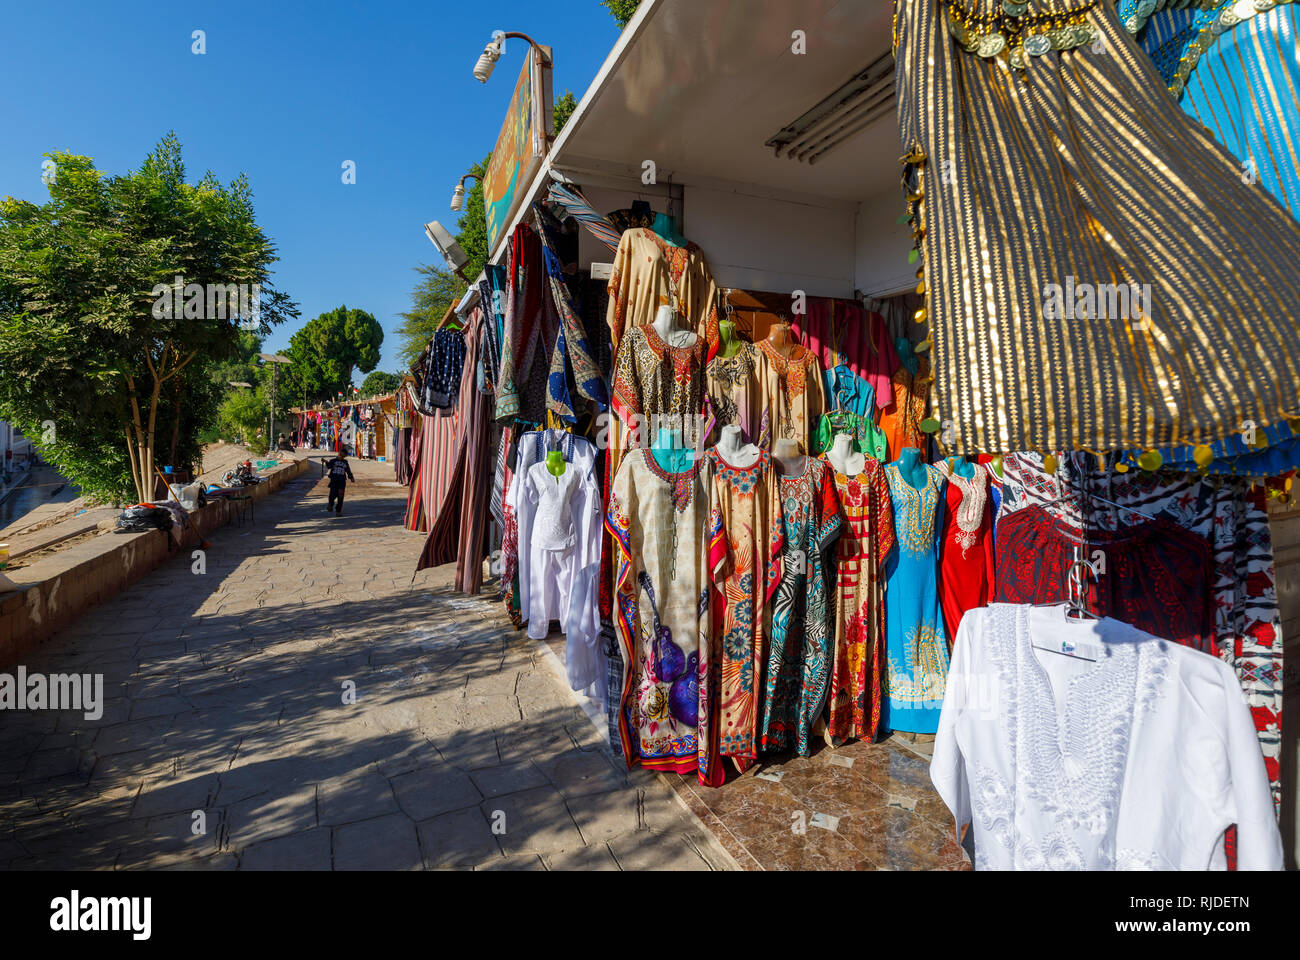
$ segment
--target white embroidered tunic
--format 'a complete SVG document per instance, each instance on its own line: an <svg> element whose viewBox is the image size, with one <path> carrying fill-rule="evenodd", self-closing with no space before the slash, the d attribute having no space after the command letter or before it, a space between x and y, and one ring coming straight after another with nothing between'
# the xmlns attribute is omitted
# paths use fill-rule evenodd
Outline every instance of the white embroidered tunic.
<svg viewBox="0 0 1300 960"><path fill-rule="evenodd" d="M1216 658L1149 635L1114 619L1071 621L1060 607L995 604L965 613L956 639L931 767L933 783L961 826L972 823L977 869L1188 869L1227 869L1222 836L1228 825L1238 825L1238 869L1282 869L1282 846L1254 726L1232 670ZM1078 657L1034 647L1030 638L1075 651Z"/></svg>
<svg viewBox="0 0 1300 960"><path fill-rule="evenodd" d="M531 465L524 476L519 504L521 615L527 618L529 638L545 639L551 620L558 620L566 637L566 670L573 690L589 689L603 677L604 666L598 643L599 628L598 589L601 537L601 497L592 470L578 463L568 464L560 476L551 475L544 460Z"/></svg>

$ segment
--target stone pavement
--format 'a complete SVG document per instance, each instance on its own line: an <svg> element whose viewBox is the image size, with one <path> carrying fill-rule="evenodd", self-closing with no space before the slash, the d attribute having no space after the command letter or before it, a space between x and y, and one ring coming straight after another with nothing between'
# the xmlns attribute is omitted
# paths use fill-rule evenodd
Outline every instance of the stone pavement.
<svg viewBox="0 0 1300 960"><path fill-rule="evenodd" d="M629 775L603 744L539 645L507 627L497 602L450 593L451 567L411 575L424 538L401 528L405 496L386 464L352 461L359 482L350 488L342 518L325 513L323 487L313 472L258 505L256 525L215 534L200 574L189 554L177 556L117 598L48 640L26 666L29 673L103 673L105 703L98 721L70 711L0 712L0 866L12 869L735 869L737 864L662 781L640 770Z"/></svg>

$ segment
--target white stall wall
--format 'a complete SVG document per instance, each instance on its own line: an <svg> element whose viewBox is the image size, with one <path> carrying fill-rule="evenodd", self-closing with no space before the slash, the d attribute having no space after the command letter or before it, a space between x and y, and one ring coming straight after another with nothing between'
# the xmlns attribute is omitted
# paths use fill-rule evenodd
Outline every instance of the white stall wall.
<svg viewBox="0 0 1300 960"><path fill-rule="evenodd" d="M809 296L853 297L854 285L854 208L848 204L779 198L758 188L724 188L687 185L684 189L684 233L702 248L719 287L774 292L802 290ZM665 189L646 188L645 192L597 186L583 186L583 192L601 213L629 206L636 198L648 200L656 210L667 210ZM580 267L587 268L593 262L612 262L612 252L584 230L580 242Z"/></svg>
<svg viewBox="0 0 1300 960"><path fill-rule="evenodd" d="M908 265L908 256L912 246L910 225L896 223L905 208L899 189L863 201L858 207L855 226L856 250L855 285L865 296L884 297L912 290L916 287L915 264Z"/></svg>
<svg viewBox="0 0 1300 960"><path fill-rule="evenodd" d="M803 290L808 296L852 298L853 294L854 212L851 206L828 200L824 206L811 201L762 196L760 188L721 189L691 185L686 188L687 229L689 238L702 246L716 282L720 287L779 293Z"/></svg>

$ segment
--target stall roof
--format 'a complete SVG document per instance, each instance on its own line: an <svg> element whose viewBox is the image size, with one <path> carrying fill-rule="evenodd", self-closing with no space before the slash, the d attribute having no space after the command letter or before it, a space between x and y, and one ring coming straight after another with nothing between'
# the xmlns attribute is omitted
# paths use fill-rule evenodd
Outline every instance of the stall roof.
<svg viewBox="0 0 1300 960"><path fill-rule="evenodd" d="M549 163L579 180L582 173L639 177L645 160L656 162L658 182L752 185L774 191L852 203L880 195L898 184L900 147L892 92L889 88L892 5L870 0L644 0L551 149ZM886 85L877 118L812 163L776 156L770 141L865 69L883 61ZM795 30L806 33L806 54L793 53ZM531 187L534 197L545 187L545 168Z"/></svg>

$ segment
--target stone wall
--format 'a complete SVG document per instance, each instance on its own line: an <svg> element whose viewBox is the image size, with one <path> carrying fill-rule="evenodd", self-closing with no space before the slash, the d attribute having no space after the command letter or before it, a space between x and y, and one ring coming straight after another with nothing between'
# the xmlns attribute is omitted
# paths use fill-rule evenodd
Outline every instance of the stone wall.
<svg viewBox="0 0 1300 960"><path fill-rule="evenodd" d="M237 505L220 498L189 515L194 529L187 531L179 548L171 533L158 530L132 534L105 534L71 546L46 559L9 573L15 589L0 593L0 671L25 659L45 639L78 619L89 608L116 595L181 550L191 550L215 531L234 522ZM267 482L248 488L256 503L313 468L310 460L301 460L266 472Z"/></svg>

